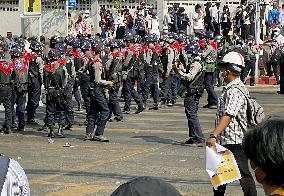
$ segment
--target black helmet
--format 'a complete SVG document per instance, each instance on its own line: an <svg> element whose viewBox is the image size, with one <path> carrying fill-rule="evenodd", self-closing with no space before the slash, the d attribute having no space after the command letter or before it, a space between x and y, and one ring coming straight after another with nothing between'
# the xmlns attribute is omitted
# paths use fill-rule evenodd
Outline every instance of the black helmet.
<svg viewBox="0 0 284 196"><path fill-rule="evenodd" d="M128 34L126 34L124 38L125 42L126 41L134 42L135 40L134 36L130 33Z"/></svg>
<svg viewBox="0 0 284 196"><path fill-rule="evenodd" d="M92 46L90 40L88 39L83 39L81 43L81 49L83 50L87 50L91 49Z"/></svg>
<svg viewBox="0 0 284 196"><path fill-rule="evenodd" d="M142 41L142 37L139 35L135 35L134 38L134 42L137 43L141 43Z"/></svg>
<svg viewBox="0 0 284 196"><path fill-rule="evenodd" d="M21 48L18 46L13 46L10 51L10 55L14 57L20 57L22 54L23 53Z"/></svg>
<svg viewBox="0 0 284 196"><path fill-rule="evenodd" d="M22 38L21 38L17 39L17 41L15 43L15 45L19 45L17 46L21 48L21 49L25 48L25 40Z"/></svg>
<svg viewBox="0 0 284 196"><path fill-rule="evenodd" d="M51 36L50 43L50 47L52 48L58 43L63 43L63 41L62 37L58 36L53 36L52 38Z"/></svg>
<svg viewBox="0 0 284 196"><path fill-rule="evenodd" d="M110 43L110 48L119 48L119 40L115 39L113 39Z"/></svg>
<svg viewBox="0 0 284 196"><path fill-rule="evenodd" d="M64 44L60 43L57 43L54 48L55 49L59 51L61 55L64 55L66 53L66 49Z"/></svg>
<svg viewBox="0 0 284 196"><path fill-rule="evenodd" d="M92 48L95 53L99 53L100 52L104 49L104 45L102 41L98 40L92 45Z"/></svg>
<svg viewBox="0 0 284 196"><path fill-rule="evenodd" d="M32 41L29 48L31 49L29 50L36 51L41 51L42 49L42 47L40 43L36 41Z"/></svg>
<svg viewBox="0 0 284 196"><path fill-rule="evenodd" d="M150 34L146 37L146 41L149 42L158 42L159 41L159 37L155 34Z"/></svg>
<svg viewBox="0 0 284 196"><path fill-rule="evenodd" d="M65 43L70 46L72 46L72 41L75 39L71 36L69 35L65 37L64 42Z"/></svg>
<svg viewBox="0 0 284 196"><path fill-rule="evenodd" d="M77 38L76 38L72 40L71 45L73 49L81 48L80 47L81 44L79 39Z"/></svg>
<svg viewBox="0 0 284 196"><path fill-rule="evenodd" d="M51 61L55 61L59 59L60 57L61 56L59 51L55 49L51 49L48 53L48 59Z"/></svg>
<svg viewBox="0 0 284 196"><path fill-rule="evenodd" d="M178 40L180 43L185 42L186 42L187 38L184 34L180 34Z"/></svg>
<svg viewBox="0 0 284 196"><path fill-rule="evenodd" d="M241 38L239 38L235 40L235 45L238 45L243 46L244 44L244 40Z"/></svg>
<svg viewBox="0 0 284 196"><path fill-rule="evenodd" d="M207 31L206 34L206 38L209 39L213 40L214 38L214 32L210 31Z"/></svg>

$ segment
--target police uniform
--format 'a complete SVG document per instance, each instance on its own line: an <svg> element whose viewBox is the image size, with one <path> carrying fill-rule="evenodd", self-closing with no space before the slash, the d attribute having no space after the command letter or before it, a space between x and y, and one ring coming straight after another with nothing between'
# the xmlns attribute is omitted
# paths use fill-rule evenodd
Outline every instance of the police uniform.
<svg viewBox="0 0 284 196"><path fill-rule="evenodd" d="M59 51L52 49L48 55L49 61L44 67L43 82L46 92L47 90L46 97L46 123L50 130L49 137L54 137L54 131L55 117L57 113L59 118L58 123L59 127L57 135L60 137L64 137L62 133L62 128L65 124L65 111L68 106L67 100L63 90L66 85L68 80L68 73L66 67L62 66L57 60L61 57Z"/></svg>
<svg viewBox="0 0 284 196"><path fill-rule="evenodd" d="M39 107L39 103L41 94L41 87L43 76L43 64L44 64L42 59L39 55L33 59L29 61L29 71L28 69L29 75L28 95L27 108L26 106L27 114L27 123L35 123L35 120L34 120L37 108ZM34 45L37 43L31 43L31 45L34 44ZM37 49L40 50L40 48Z"/></svg>
<svg viewBox="0 0 284 196"><path fill-rule="evenodd" d="M186 98L185 96L184 102L185 112L188 120L189 136L190 139L185 143L187 144L196 144L203 143L204 141L204 136L201 129L198 117L198 113L199 101L203 93L204 89L204 78L205 72L202 65L201 65L200 61L195 60L195 61L188 66L185 71L180 73L182 79L187 89Z"/></svg>
<svg viewBox="0 0 284 196"><path fill-rule="evenodd" d="M153 98L154 104L152 109L158 110L158 105L160 101L159 89L158 85L159 79L159 68L161 63L160 58L160 49L158 45L156 44L153 48L149 48L146 55L146 61L147 67L145 71L145 84L143 92L142 90L143 101L145 105L149 96L150 91L151 93ZM148 41L156 41L152 39Z"/></svg>
<svg viewBox="0 0 284 196"><path fill-rule="evenodd" d="M167 48L163 48L161 56L162 66L163 64L163 70L161 86L161 100L162 104L165 104L166 102L170 102L172 99L171 89L172 79L170 74L172 70L174 61L174 50L170 47L168 46Z"/></svg>
<svg viewBox="0 0 284 196"><path fill-rule="evenodd" d="M119 105L118 94L120 88L120 84L122 80L122 64L123 64L122 60L122 56L121 52L119 50L112 52L112 55L109 55L109 58L107 62L106 61L105 77L108 81L112 81L114 83L112 87L108 89L109 99L108 104L109 102L110 115L110 119L112 114L114 115L114 119L118 121L122 121L123 119L123 115L121 109Z"/></svg>
<svg viewBox="0 0 284 196"><path fill-rule="evenodd" d="M135 45L134 44L130 46L130 47L123 66L123 71L127 74L123 84L124 92L124 99L125 103L124 110L125 113L130 113L130 109L131 99L132 97L138 106L136 113L141 113L144 109L142 100L140 96L136 90L134 86L135 82L139 81L139 73L140 75L139 68L139 61L138 63L139 54L137 49Z"/></svg>
<svg viewBox="0 0 284 196"><path fill-rule="evenodd" d="M258 52L256 48L252 48L254 47L249 45L245 48L246 56L245 54L246 60L245 58L246 64L244 71L243 69L242 80L243 82L247 82L245 81L250 71L251 80L250 78L250 85L253 86L255 85L255 70L256 56L257 52Z"/></svg>
<svg viewBox="0 0 284 196"><path fill-rule="evenodd" d="M67 85L63 88L65 89L64 92L67 99L68 109L67 107L65 112L66 118L66 125L65 130L69 130L71 129L73 124L74 124L74 118L72 93L73 92L73 88L75 84L75 77L76 75L74 63L74 57L69 55L66 56L66 61L65 66L68 74L68 78Z"/></svg>
<svg viewBox="0 0 284 196"><path fill-rule="evenodd" d="M90 102L90 106L87 123L85 140L91 140L92 138L95 140L103 142L107 142L108 140L107 139L103 137L105 127L109 119L110 113L110 111L104 93L103 93L105 88L107 87L108 83L107 81L102 79L103 65L101 59L100 59L96 57L95 56L94 63L88 67L89 71L90 79L90 86L91 86L89 90L91 100ZM95 125L97 125L95 133L95 135L93 138L93 134L95 127Z"/></svg>
<svg viewBox="0 0 284 196"><path fill-rule="evenodd" d="M205 82L205 88L208 94L208 98L207 100L208 104L205 106L203 107L208 108L217 106L218 102L218 98L216 93L214 90L214 82L215 84L214 75L216 67L217 57L217 50L215 49L209 44L202 54L202 58L204 61L205 66L206 70L204 82Z"/></svg>
<svg viewBox="0 0 284 196"><path fill-rule="evenodd" d="M12 122L15 123L16 115L18 119L18 126L17 131L24 131L25 125L25 112L26 96L28 85L28 64L25 60L24 57L20 57L21 55L20 56L21 49L16 47L13 47L10 52L14 63L14 68L12 74L13 81L12 96L12 100L11 98L12 103ZM16 113L13 109L13 107L16 103ZM14 54L15 50L19 50L16 55Z"/></svg>
<svg viewBox="0 0 284 196"><path fill-rule="evenodd" d="M5 122L2 131L7 134L9 134L11 130L12 116L11 94L12 90L12 83L11 79L12 71L13 66L12 68L10 65L8 54L3 53L5 52L0 52L0 104L3 103L5 110Z"/></svg>

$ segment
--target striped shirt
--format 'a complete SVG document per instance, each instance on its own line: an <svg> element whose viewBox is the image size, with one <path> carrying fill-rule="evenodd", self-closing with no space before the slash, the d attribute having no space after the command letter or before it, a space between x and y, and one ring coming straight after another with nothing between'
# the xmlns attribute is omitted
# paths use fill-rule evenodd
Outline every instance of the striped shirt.
<svg viewBox="0 0 284 196"><path fill-rule="evenodd" d="M18 162L12 159L10 159L9 167L8 170L4 184L1 192L1 196L29 196L30 194L30 190L28 180L26 175L22 167L20 166Z"/></svg>
<svg viewBox="0 0 284 196"><path fill-rule="evenodd" d="M245 89L245 91L249 96L249 93L242 81L238 78L237 78L225 87L221 96L218 101L218 107L216 117L216 126L219 124L220 120L223 115L227 114L233 117L229 125L221 134L217 141L219 143L222 145L231 144L241 144L244 136L244 132L246 132L247 128L247 102L246 98L243 94L239 89L233 87L234 85L238 85Z"/></svg>

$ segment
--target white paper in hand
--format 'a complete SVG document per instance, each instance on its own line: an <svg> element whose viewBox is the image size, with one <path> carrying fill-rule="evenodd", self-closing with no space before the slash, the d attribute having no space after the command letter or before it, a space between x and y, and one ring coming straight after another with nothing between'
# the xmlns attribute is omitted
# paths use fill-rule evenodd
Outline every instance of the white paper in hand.
<svg viewBox="0 0 284 196"><path fill-rule="evenodd" d="M219 186L225 184L241 179L241 177L239 169L235 159L231 151L218 144L216 144L216 151L208 147L206 147L206 170L209 175L211 179L212 184L215 189Z"/></svg>

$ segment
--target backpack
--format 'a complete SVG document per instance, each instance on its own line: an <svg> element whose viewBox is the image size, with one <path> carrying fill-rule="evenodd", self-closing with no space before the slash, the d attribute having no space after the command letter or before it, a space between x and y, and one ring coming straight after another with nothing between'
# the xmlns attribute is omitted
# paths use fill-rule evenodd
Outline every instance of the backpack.
<svg viewBox="0 0 284 196"><path fill-rule="evenodd" d="M247 101L247 117L248 127L254 127L263 122L266 118L263 107L254 99L249 95L248 96L244 89L244 88L241 87L237 85L234 85L230 88L237 88L245 97Z"/></svg>

